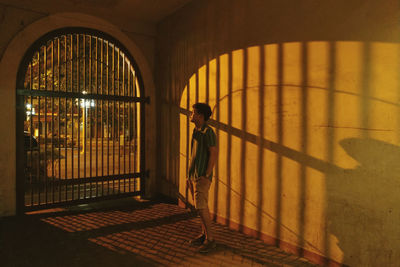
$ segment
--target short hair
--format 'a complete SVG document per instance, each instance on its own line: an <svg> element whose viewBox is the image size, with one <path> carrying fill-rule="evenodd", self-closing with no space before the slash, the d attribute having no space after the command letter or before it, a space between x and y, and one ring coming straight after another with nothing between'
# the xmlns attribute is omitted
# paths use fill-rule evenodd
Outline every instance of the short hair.
<svg viewBox="0 0 400 267"><path fill-rule="evenodd" d="M197 103L192 106L192 107L198 111L198 113L203 115L205 121L209 121L208 120L212 114L211 108L208 104L204 103Z"/></svg>

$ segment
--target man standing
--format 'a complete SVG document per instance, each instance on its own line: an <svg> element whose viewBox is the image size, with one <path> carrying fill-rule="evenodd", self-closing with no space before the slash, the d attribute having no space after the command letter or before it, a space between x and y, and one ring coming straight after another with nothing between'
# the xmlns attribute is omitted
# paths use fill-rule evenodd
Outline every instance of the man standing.
<svg viewBox="0 0 400 267"><path fill-rule="evenodd" d="M215 248L216 245L211 227L211 221L208 206L208 196L213 174L213 168L217 159L216 137L212 128L208 126L207 122L212 113L210 106L204 103L197 103L193 105L193 109L191 115L191 122L195 123L195 128L193 131L191 143L191 153L189 169L188 185L194 199L196 209L200 216L202 224L202 234L189 242L193 246L200 246L199 252L206 253Z"/></svg>

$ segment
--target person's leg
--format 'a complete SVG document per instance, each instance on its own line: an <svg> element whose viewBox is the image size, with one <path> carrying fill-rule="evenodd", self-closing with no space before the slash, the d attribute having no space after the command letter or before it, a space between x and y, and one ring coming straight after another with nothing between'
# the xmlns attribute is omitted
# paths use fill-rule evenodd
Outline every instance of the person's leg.
<svg viewBox="0 0 400 267"><path fill-rule="evenodd" d="M210 226L210 221L208 213L208 192L210 185L210 181L205 179L198 179L192 183L192 187L194 192L194 201L196 210L200 217L201 221L202 233L197 237L190 242L191 245L202 245L208 236L207 232L209 232ZM207 211L202 211L207 208Z"/></svg>
<svg viewBox="0 0 400 267"><path fill-rule="evenodd" d="M194 191L195 186L193 182L191 180L187 180L187 183L189 187L190 193L191 191L193 201L196 207L195 194L195 189ZM202 222L202 234L205 234L206 232L206 230L204 225ZM200 214L199 210L197 210L199 214Z"/></svg>
<svg viewBox="0 0 400 267"><path fill-rule="evenodd" d="M211 224L211 219L209 214L208 203L208 193L210 188L211 182L208 178L203 178L196 181L195 186L195 198L196 208L198 211L202 223L202 227L205 234L203 243L202 244L198 251L202 253L206 253L210 251L216 247L216 243L215 242Z"/></svg>
<svg viewBox="0 0 400 267"><path fill-rule="evenodd" d="M202 226L202 230L201 234L200 234L193 239L189 241L189 244L192 246L201 246L204 242L206 238L206 232L203 223L200 225ZM187 180L188 182L189 189L192 195L192 197L195 207L199 206L198 205L198 198L199 198L197 190L196 182L194 182L191 180ZM199 213L198 209L196 208L197 213Z"/></svg>
<svg viewBox="0 0 400 267"><path fill-rule="evenodd" d="M208 206L207 208L199 209L199 214L201 219L203 232L206 236L206 240L214 240L213 232L211 226L211 222Z"/></svg>
<svg viewBox="0 0 400 267"><path fill-rule="evenodd" d="M195 201L194 196L194 188L193 183L192 181L188 179L187 181L187 185L189 188L190 194L191 192L193 202ZM188 199L187 201L189 202Z"/></svg>
<svg viewBox="0 0 400 267"><path fill-rule="evenodd" d="M198 250L198 252L203 253L207 253L211 251L216 248L216 243L214 239L213 231L211 225L211 221L208 207L202 209L201 210L200 208L199 213L202 223L202 224L205 230L205 237L204 241L201 246Z"/></svg>

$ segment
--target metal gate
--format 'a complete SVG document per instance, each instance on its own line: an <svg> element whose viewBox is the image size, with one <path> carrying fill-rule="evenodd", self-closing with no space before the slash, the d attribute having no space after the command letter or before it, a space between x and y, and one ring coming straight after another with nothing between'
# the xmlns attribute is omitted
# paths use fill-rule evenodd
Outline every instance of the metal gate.
<svg viewBox="0 0 400 267"><path fill-rule="evenodd" d="M28 210L47 208L59 205L83 203L90 201L143 194L146 174L144 162L144 103L149 100L143 96L142 81L133 60L122 46L110 36L86 29L69 29L48 34L35 43L28 52L20 68L17 91L17 184L19 209Z"/></svg>

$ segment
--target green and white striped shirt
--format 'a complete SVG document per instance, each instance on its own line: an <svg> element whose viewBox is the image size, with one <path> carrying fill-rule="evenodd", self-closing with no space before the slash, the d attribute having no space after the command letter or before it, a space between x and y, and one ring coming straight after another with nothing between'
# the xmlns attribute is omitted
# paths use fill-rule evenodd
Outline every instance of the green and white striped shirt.
<svg viewBox="0 0 400 267"><path fill-rule="evenodd" d="M216 146L216 136L212 128L205 123L201 129L202 130L196 130L196 127L193 131L191 143L191 154L189 168L189 179L196 179L202 176L206 176L207 167L210 155L209 151L209 147ZM212 180L212 172L209 178Z"/></svg>

